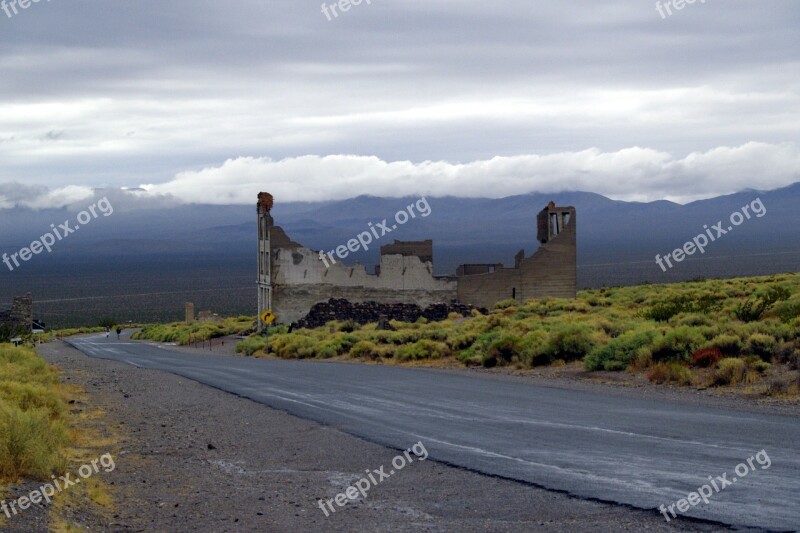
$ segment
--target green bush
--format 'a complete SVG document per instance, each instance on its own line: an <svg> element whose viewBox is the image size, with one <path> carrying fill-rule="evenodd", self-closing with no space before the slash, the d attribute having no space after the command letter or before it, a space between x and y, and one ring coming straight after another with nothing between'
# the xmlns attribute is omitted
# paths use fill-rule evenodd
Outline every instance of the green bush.
<svg viewBox="0 0 800 533"><path fill-rule="evenodd" d="M667 331L663 336L657 336L654 340L652 350L652 359L657 362L664 361L679 360L688 362L692 353L702 346L706 341L705 337L698 329L686 326L684 326Z"/></svg>
<svg viewBox="0 0 800 533"><path fill-rule="evenodd" d="M478 337L477 333L473 331L465 331L458 329L451 329L447 334L446 342L449 348L453 351L457 351L465 349L472 345Z"/></svg>
<svg viewBox="0 0 800 533"><path fill-rule="evenodd" d="M403 346L397 349L395 356L398 360L403 361L426 359L439 359L449 356L451 352L445 343L427 340L423 339L412 344Z"/></svg>
<svg viewBox="0 0 800 533"><path fill-rule="evenodd" d="M679 295L656 303L643 313L644 318L661 322L665 322L679 314L684 313L707 313L717 310L721 308L723 297L716 295L704 295L700 296L684 295Z"/></svg>
<svg viewBox="0 0 800 533"><path fill-rule="evenodd" d="M235 353L243 353L248 356L252 356L254 353L265 350L267 339L262 335L254 335L244 339L238 343L235 348Z"/></svg>
<svg viewBox="0 0 800 533"><path fill-rule="evenodd" d="M495 305L495 309L506 309L512 307L518 306L519 302L513 298L509 298L501 301L496 304Z"/></svg>
<svg viewBox="0 0 800 533"><path fill-rule="evenodd" d="M737 358L727 358L720 361L717 369L713 377L713 383L718 386L723 385L734 385L744 381L747 370L747 366L744 360Z"/></svg>
<svg viewBox="0 0 800 533"><path fill-rule="evenodd" d="M744 359L747 366L748 372L750 372L761 375L765 374L772 366L770 363L764 361L760 358L755 356L751 356Z"/></svg>
<svg viewBox="0 0 800 533"><path fill-rule="evenodd" d="M536 330L525 334L520 340L519 345L520 360L522 364L528 367L533 367L547 365L553 361L549 348L549 336L543 330Z"/></svg>
<svg viewBox="0 0 800 533"><path fill-rule="evenodd" d="M627 332L612 340L606 345L595 348L585 359L585 365L587 369L592 371L603 370L622 370L632 363L641 348L652 346L656 333L652 330L635 330Z"/></svg>
<svg viewBox="0 0 800 533"><path fill-rule="evenodd" d="M741 353L743 346L743 342L738 336L727 334L722 334L715 337L703 345L703 348L718 348L725 356L735 356Z"/></svg>
<svg viewBox="0 0 800 533"><path fill-rule="evenodd" d="M775 352L777 346L777 342L775 338L771 336L763 334L755 334L750 336L747 342L747 351L752 354L757 355L766 361L770 361Z"/></svg>
<svg viewBox="0 0 800 533"><path fill-rule="evenodd" d="M28 383L13 381L0 381L0 400L8 405L13 405L24 411L41 411L47 414L49 420L57 421L66 417L67 411L63 401L52 386L36 383Z"/></svg>
<svg viewBox="0 0 800 533"><path fill-rule="evenodd" d="M131 335L132 339L144 339L159 342L174 342L181 345L185 345L230 335L240 335L253 331L255 318L239 317L237 318L228 318L215 322L198 322L188 323L182 322L176 323L148 325Z"/></svg>
<svg viewBox="0 0 800 533"><path fill-rule="evenodd" d="M498 337L493 340L486 351L486 354L483 361L484 366L493 367L498 365L503 366L510 364L513 360L518 359L520 348L520 339L515 336L506 334Z"/></svg>
<svg viewBox="0 0 800 533"><path fill-rule="evenodd" d="M551 332L547 351L551 361L557 359L562 359L567 362L575 360L581 359L587 354L591 352L595 345L592 328L588 325L583 323L568 323L555 328Z"/></svg>
<svg viewBox="0 0 800 533"><path fill-rule="evenodd" d="M66 469L65 448L70 444L66 424L67 409L58 391L59 376L30 348L0 345L0 479L15 480L22 476L43 480Z"/></svg>
<svg viewBox="0 0 800 533"><path fill-rule="evenodd" d="M757 298L751 299L749 298L735 309L734 316L738 319L744 322L754 322L760 320L765 312L775 304L780 301L788 300L792 293L784 287L778 286L772 286L764 294Z"/></svg>
<svg viewBox="0 0 800 533"><path fill-rule="evenodd" d="M376 357L379 353L378 347L372 342L363 340L356 343L350 350L349 354L351 358L358 358L371 359Z"/></svg>
<svg viewBox="0 0 800 533"><path fill-rule="evenodd" d="M31 477L38 480L44 480L55 474L63 472L66 468L67 460L62 450L69 444L66 425L61 421L52 421L44 409L25 410L0 402L0 478L14 480L22 476Z"/></svg>
<svg viewBox="0 0 800 533"><path fill-rule="evenodd" d="M280 336L273 336L270 341L270 351L281 358L288 359L294 359L313 358L315 354L316 343L315 340L305 335L293 333Z"/></svg>
<svg viewBox="0 0 800 533"><path fill-rule="evenodd" d="M357 337L351 334L341 333L337 333L331 338L326 339L319 342L316 351L316 357L323 358L331 358L349 352L358 341Z"/></svg>
<svg viewBox="0 0 800 533"><path fill-rule="evenodd" d="M661 362L656 364L648 371L647 376L650 381L657 384L670 383L687 386L692 385L694 381L694 376L691 369L682 364L673 361L668 363Z"/></svg>
<svg viewBox="0 0 800 533"><path fill-rule="evenodd" d="M778 317L785 323L789 323L794 319L800 316L800 299L793 299L795 300L786 301L776 306L775 311Z"/></svg>

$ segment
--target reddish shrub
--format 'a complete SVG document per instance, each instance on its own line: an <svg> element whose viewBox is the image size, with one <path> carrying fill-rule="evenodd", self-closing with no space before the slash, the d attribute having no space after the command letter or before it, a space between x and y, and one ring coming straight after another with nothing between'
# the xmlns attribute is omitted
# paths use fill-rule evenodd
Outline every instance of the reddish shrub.
<svg viewBox="0 0 800 533"><path fill-rule="evenodd" d="M716 365L724 356L719 348L706 348L695 351L692 355L693 366L707 368Z"/></svg>

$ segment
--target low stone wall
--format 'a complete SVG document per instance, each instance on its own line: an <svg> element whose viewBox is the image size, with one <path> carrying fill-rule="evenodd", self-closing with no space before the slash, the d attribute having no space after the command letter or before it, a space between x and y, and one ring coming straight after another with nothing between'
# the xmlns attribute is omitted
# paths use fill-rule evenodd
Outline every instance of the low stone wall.
<svg viewBox="0 0 800 533"><path fill-rule="evenodd" d="M323 326L328 322L334 320L346 321L351 320L359 324L379 322L381 316L385 316L387 320L396 320L404 322L414 322L422 316L430 321L441 321L447 319L450 313L457 313L463 316L470 316L474 308L485 314L489 311L468 305L458 304L433 304L424 309L415 304L402 303L390 304L385 304L372 301L359 303L353 303L344 299L331 299L327 302L316 304L304 318L298 321L297 326L305 328L314 328Z"/></svg>

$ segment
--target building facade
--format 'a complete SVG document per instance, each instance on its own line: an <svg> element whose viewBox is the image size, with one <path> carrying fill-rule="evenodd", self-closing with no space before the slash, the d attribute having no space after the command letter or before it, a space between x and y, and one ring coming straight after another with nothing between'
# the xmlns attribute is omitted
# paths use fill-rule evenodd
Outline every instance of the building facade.
<svg viewBox="0 0 800 533"><path fill-rule="evenodd" d="M327 301L332 298L345 299L355 303L371 301L382 303L413 303L423 307L437 303L460 303L489 308L502 300L513 298L521 301L544 296L574 298L577 290L575 212L574 207L558 207L552 202L540 212L537 218L539 249L528 258L522 250L516 255L514 268L506 268L501 263L461 265L454 276L433 276L433 241L398 241L380 247L380 263L372 273L363 265L348 266L339 262L327 266L320 260L319 253L291 240L281 227L275 226L270 212L274 201L270 194L262 192L258 196L258 299L259 315L268 309L276 314L280 323L292 323L304 317L314 304Z"/></svg>

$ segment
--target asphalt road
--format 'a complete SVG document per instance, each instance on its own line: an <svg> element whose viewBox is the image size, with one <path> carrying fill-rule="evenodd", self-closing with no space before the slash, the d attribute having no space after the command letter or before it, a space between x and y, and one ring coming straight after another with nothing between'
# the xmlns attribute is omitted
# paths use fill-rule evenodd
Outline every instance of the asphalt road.
<svg viewBox="0 0 800 533"><path fill-rule="evenodd" d="M387 366L295 361L279 361L223 356L182 354L149 344L105 338L104 334L70 340L71 344L91 357L115 360L140 367L167 371L311 420L335 426L351 434L400 450L422 441L431 459L584 497L649 509L672 505L703 485L722 485L717 476L734 482L683 514L725 524L786 531L800 529L800 417L768 415L551 388L452 373ZM770 461L751 460L754 470L746 462L763 449Z"/></svg>

